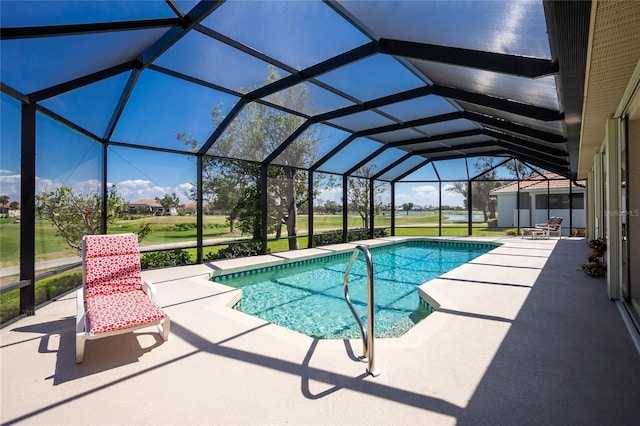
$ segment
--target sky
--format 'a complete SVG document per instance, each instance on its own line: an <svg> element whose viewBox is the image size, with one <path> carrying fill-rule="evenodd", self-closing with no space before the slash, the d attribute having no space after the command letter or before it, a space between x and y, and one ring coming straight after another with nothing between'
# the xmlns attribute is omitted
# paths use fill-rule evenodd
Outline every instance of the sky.
<svg viewBox="0 0 640 426"><path fill-rule="evenodd" d="M175 136L182 131L202 145L216 128L210 114L216 106L224 117L239 100L235 94L215 89L213 85L224 86L235 92L264 85L269 64L193 31L157 59L154 64L211 83L209 88L150 69L142 70L110 140L183 151L190 150ZM323 2L227 2L202 22L206 26L291 66L300 70L370 41ZM165 29L155 29L74 36L0 41L2 82L22 93L29 94L128 60L156 40ZM515 36L522 33L519 27L526 24L532 34L538 34L544 21L540 2L495 2L467 3L483 14L461 14L462 2L433 2L431 13L424 16L433 26L420 25L421 31L432 28L435 43L439 35L453 32L473 18L473 35L454 34L454 44L478 43L477 49L549 57L544 24L541 36L525 45ZM38 113L36 134L37 142L36 184L38 193L63 184L81 192L99 189L102 150L99 143ZM108 184L115 184L120 194L129 202L176 193L184 203L190 201L185 194L195 181L195 157L109 145L108 150ZM128 19L164 18L173 16L165 2L38 2L4 2L1 26L48 25ZM390 56L378 54L317 77L321 83L330 84L353 97L365 101L425 84ZM86 129L98 139L103 138L121 94L131 75L126 72L42 101L40 105ZM1 106L0 194L19 201L20 161L20 104L2 93ZM437 114L455 111L457 107L437 96L428 96L418 101L388 105L384 111L407 121L418 111ZM342 173L382 144L359 137L319 170ZM439 193L437 183L422 182L396 186L396 206L408 202L423 206L438 205ZM352 102L307 82L310 100L318 113L345 107ZM402 31L411 31L410 9L394 8L361 15L377 28L386 28L390 22L374 22L376 17L397 15L408 27L394 26L391 35L402 39ZM371 112L341 118L332 123L356 131L367 126L391 124L388 118ZM443 179L467 179L465 164L441 162L437 170ZM346 134L326 125L319 154L326 153L344 138ZM372 163L379 169L396 160L402 153L390 149ZM443 186L442 203L462 206L462 197ZM341 202L341 188L323 189L319 199ZM430 164L407 180L437 180ZM448 131L434 126L420 129L430 135ZM454 130L471 129L474 124L460 120ZM187 11L196 3L191 1L178 2ZM476 40L474 33L495 35ZM354 2L347 7L358 9L365 5ZM277 69L283 78L290 73ZM377 8L393 7L378 3Z"/></svg>

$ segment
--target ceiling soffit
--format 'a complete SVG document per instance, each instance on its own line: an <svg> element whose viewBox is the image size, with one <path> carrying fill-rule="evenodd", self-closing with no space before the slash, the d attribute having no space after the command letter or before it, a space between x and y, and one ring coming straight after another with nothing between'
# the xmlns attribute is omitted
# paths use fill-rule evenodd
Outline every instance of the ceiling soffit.
<svg viewBox="0 0 640 426"><path fill-rule="evenodd" d="M599 151L604 139L607 119L614 115L636 66L640 60L640 1L598 1L593 4L592 11L588 61L584 95L584 102L579 156L578 179L585 179L593 166L594 155Z"/></svg>

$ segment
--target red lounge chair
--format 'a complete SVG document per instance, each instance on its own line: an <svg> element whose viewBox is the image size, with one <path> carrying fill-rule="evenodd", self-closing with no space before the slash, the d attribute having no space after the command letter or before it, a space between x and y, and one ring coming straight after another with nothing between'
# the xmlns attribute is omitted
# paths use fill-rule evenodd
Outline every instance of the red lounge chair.
<svg viewBox="0 0 640 426"><path fill-rule="evenodd" d="M83 274L83 288L77 290L76 342L76 360L79 364L83 361L85 341L133 331L148 326L157 325L163 339L167 341L170 328L170 319L157 303L157 294L153 284L141 278L140 254L136 234L90 235L83 237L82 248Z"/></svg>
<svg viewBox="0 0 640 426"><path fill-rule="evenodd" d="M561 236L561 224L563 220L563 217L550 217L547 223L535 224L534 228L521 228L521 235L523 239L526 235L530 235L532 239L541 238L549 239L551 232L558 233L559 239Z"/></svg>

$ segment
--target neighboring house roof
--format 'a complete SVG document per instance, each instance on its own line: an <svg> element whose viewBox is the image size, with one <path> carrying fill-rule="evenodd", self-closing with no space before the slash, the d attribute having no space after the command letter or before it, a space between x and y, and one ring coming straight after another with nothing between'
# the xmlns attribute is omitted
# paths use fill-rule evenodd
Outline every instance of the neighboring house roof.
<svg viewBox="0 0 640 426"><path fill-rule="evenodd" d="M569 188L570 183L573 188L580 188L586 184L585 180L578 181L578 185L559 175L554 173L548 173L543 176L545 177L537 176L520 181L519 190L522 191L546 191L548 187L551 190L556 189ZM491 191L491 194L508 193L514 193L518 191L518 182L516 181L497 188Z"/></svg>
<svg viewBox="0 0 640 426"><path fill-rule="evenodd" d="M162 208L162 205L155 200L151 199L142 199L129 203L128 202L128 206L145 206L157 208Z"/></svg>

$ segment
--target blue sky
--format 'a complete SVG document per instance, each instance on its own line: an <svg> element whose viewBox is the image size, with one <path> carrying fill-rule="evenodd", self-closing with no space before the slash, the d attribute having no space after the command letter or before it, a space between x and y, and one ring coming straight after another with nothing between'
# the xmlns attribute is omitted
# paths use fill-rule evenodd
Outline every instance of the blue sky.
<svg viewBox="0 0 640 426"><path fill-rule="evenodd" d="M80 192L94 191L100 189L101 145L70 129L38 113L37 138L37 191L49 190L58 185L69 186ZM108 150L109 162L109 183L117 186L119 192L128 201L159 197L175 192L183 202L190 202L186 194L196 180L194 156L163 153L138 149L110 146ZM0 162L0 194L9 196L13 201L19 201L20 170L19 133L20 111L16 102L3 95L1 107L3 116L1 136L2 140ZM422 205L438 205L438 183L416 184L400 184L396 190L396 204L400 205L406 202ZM319 199L323 201L331 200L342 203L342 188L322 189ZM365 140L344 150L343 155L335 161L341 163L360 152ZM462 205L462 198L457 194L443 190L443 204ZM426 171L415 173L416 178L433 179L435 175ZM385 195L383 200L389 203L389 196Z"/></svg>
<svg viewBox="0 0 640 426"><path fill-rule="evenodd" d="M317 1L229 1L203 21L204 25L270 56L296 69L302 69L368 42L369 38L355 29L325 4ZM203 144L214 129L210 113L216 104L225 115L239 99L235 95L174 78L146 68L140 75L111 139L115 141L188 151L176 137L177 132L186 132ZM27 94L135 57L163 33L163 28L66 37L54 37L2 41L0 63L3 83ZM443 33L460 45L476 44L477 49L549 57L541 3L537 2L497 2L463 3L455 2L429 2L431 9L423 18L432 24L419 29L436 44ZM38 113L37 124L37 190L41 191L66 184L80 191L97 190L100 180L100 144ZM175 192L183 202L188 202L185 193L195 181L194 157L109 146L108 179L128 201L158 197ZM269 64L193 31L157 60L155 64L236 91L264 84ZM3 1L2 27L171 17L172 13L165 2L9 2ZM319 81L333 85L349 95L362 101L421 86L423 82L388 55L375 55L318 77ZM101 138L129 77L127 72L43 101L42 105ZM0 170L0 193L19 201L19 166L20 110L17 102L2 94L2 120ZM402 39L404 31L412 32L409 16L411 9L388 3L376 5L377 12L362 15L370 24L394 32L385 35ZM451 103L436 97L427 97L420 100L386 106L383 110L404 120L413 119L417 109L434 114L456 111ZM381 144L370 140L357 139L326 166L322 170L345 171ZM396 204L407 202L422 205L438 204L437 184L424 183L398 185ZM309 94L319 113L351 105L351 101L309 83ZM387 118L370 112L333 121L355 130L362 126L391 124ZM439 167L444 179L466 179L466 170L452 164ZM345 137L341 132L330 130L321 149L323 154ZM516 36L525 25L533 35L539 33L542 25L542 36L523 44ZM462 205L461 196L444 190L443 204ZM325 190L320 199L341 201L340 190ZM433 170L430 166L409 179L434 179ZM360 10L372 7L368 2L352 2L345 7ZM406 27L375 19L392 17L408 23ZM397 153L387 152L381 167L397 158ZM186 12L196 3L190 1L179 1ZM478 11L471 15L459 12L470 5ZM452 130L435 127L422 129L426 133ZM458 33L461 26L470 28L472 34ZM475 33L496 35L474 39ZM279 69L284 78L289 72Z"/></svg>

